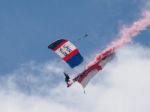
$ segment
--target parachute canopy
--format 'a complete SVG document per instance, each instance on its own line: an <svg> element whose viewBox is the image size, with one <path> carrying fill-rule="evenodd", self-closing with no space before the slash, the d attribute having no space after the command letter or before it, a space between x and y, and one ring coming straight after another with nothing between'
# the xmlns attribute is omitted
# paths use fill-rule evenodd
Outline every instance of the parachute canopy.
<svg viewBox="0 0 150 112"><path fill-rule="evenodd" d="M77 66L83 62L83 58L80 53L78 49L69 41L65 39L61 39L59 40L58 40L49 45L48 48L52 50L58 55L68 64L69 64L70 67L73 68Z"/></svg>

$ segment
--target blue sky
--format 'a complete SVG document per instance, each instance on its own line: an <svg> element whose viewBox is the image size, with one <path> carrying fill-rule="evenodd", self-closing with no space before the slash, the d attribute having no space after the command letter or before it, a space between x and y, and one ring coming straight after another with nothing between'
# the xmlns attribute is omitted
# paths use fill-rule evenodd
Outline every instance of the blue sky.
<svg viewBox="0 0 150 112"><path fill-rule="evenodd" d="M129 24L133 22L139 15L143 6L143 0L81 0L21 0L1 0L0 3L0 57L0 73L7 73L17 68L20 64L27 63L31 61L42 62L46 62L49 60L58 59L58 57L47 49L48 44L52 42L57 39L66 38L74 42L77 39L81 37L86 33L88 33L89 37L75 43L79 47L81 52L84 56L89 55L94 52L98 50L104 49L117 35L120 28L122 24ZM146 36L150 34L150 31L147 30L136 38L135 41L144 45L149 44L150 39Z"/></svg>
<svg viewBox="0 0 150 112"><path fill-rule="evenodd" d="M130 25L141 17L142 11L150 6L150 0L0 0L0 78L0 112L11 112L9 111L18 112L149 112L150 110L150 68L150 27L143 31L134 38L133 39L133 43L129 44L118 51L114 60L107 64L102 71L101 71L90 81L86 87L86 94L83 94L83 89L80 84L76 83L72 85L69 89L67 88L63 78L62 72L67 68L67 64L63 63L57 55L48 50L47 46L54 41L58 39L65 38L73 42L78 47L85 58L94 58L95 53L100 51L106 47L111 42L117 38L121 28L124 25ZM84 36L87 32L89 38L84 38L79 41L75 41ZM80 72L81 67L76 69ZM74 75L75 69L72 75Z"/></svg>

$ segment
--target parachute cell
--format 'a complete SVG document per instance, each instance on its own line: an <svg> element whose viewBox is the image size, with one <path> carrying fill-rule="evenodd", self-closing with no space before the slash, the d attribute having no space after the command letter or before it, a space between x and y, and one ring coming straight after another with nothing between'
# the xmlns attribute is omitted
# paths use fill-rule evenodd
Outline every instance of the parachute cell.
<svg viewBox="0 0 150 112"><path fill-rule="evenodd" d="M80 53L78 49L69 41L65 39L61 39L59 40L58 40L49 45L48 48L52 50L58 55L68 64L69 64L70 67L73 68L77 66L83 62L83 58Z"/></svg>

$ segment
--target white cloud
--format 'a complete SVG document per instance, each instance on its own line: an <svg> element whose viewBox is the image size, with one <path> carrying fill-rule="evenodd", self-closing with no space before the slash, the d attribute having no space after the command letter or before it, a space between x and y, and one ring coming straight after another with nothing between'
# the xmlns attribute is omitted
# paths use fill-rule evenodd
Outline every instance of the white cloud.
<svg viewBox="0 0 150 112"><path fill-rule="evenodd" d="M18 112L142 112L140 111L146 112L150 111L150 76L150 48L144 48L139 45L133 45L124 48L120 50L117 54L117 58L111 63L106 66L104 70L97 75L87 86L86 90L86 94L83 94L82 88L79 84L75 84L69 89L65 87L65 83L62 81L57 81L58 78L64 78L62 77L57 77L51 74L59 73L59 71L61 75L61 69L55 67L52 69L46 69L53 66L53 64L44 64L40 65L35 63L33 64L27 64L14 72L2 78L1 79L0 85L2 85L0 91L0 112L11 112L9 111ZM54 83L54 87L50 84Z"/></svg>

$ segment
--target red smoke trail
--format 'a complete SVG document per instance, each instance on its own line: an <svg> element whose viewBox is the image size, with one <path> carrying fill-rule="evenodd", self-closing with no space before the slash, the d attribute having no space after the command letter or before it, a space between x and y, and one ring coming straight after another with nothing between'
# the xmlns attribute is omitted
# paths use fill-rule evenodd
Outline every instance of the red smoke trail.
<svg viewBox="0 0 150 112"><path fill-rule="evenodd" d="M150 11L147 11L143 13L143 17L140 19L136 21L130 26L125 26L121 29L120 33L119 38L117 41L113 42L113 44L109 47L114 47L114 49L120 48L121 47L125 44L131 41L133 37L137 36L141 31L146 29L150 24Z"/></svg>
<svg viewBox="0 0 150 112"><path fill-rule="evenodd" d="M115 41L113 41L111 45L106 49L100 53L96 55L98 56L95 57L95 60L90 62L89 65L90 65L96 62L101 60L101 56L102 58L103 54L110 53L115 51L119 48L126 44L126 43L131 42L132 38L133 38L138 35L141 31L145 30L150 24L150 11L145 11L143 14L142 18L141 18L133 23L133 24L129 26L123 25L125 26L121 29L118 37L120 37Z"/></svg>
<svg viewBox="0 0 150 112"><path fill-rule="evenodd" d="M143 14L142 18L141 18L133 23L133 24L129 26L123 25L125 26L121 29L118 37L120 37L115 41L113 41L111 45L105 50L102 52L105 52L111 49L116 50L124 45L129 42L131 42L132 38L133 38L138 35L141 31L145 30L150 24L150 11L145 11ZM99 55L102 53L98 54Z"/></svg>

